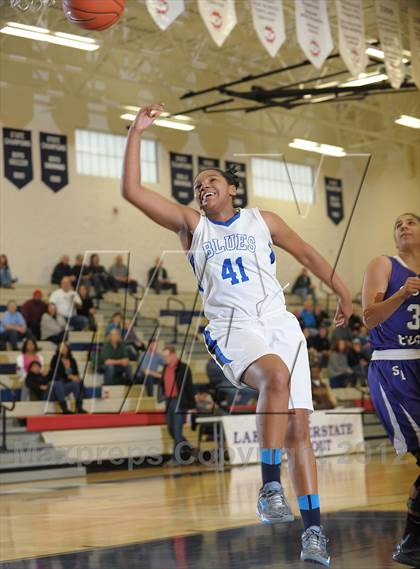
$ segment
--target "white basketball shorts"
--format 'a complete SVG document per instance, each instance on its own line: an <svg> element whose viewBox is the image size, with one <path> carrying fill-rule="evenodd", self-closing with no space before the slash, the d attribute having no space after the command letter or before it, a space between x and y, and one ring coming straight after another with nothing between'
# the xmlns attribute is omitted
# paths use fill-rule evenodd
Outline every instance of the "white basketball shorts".
<svg viewBox="0 0 420 569"><path fill-rule="evenodd" d="M210 354L222 369L225 376L235 387L240 388L248 387L241 380L244 371L255 361L265 355L272 354L279 356L288 368L291 375L291 384L289 404L289 409L304 408L313 411L310 371L306 340L295 316L286 310L262 319L252 319L245 321L219 322L210 322L204 332L205 343Z"/></svg>

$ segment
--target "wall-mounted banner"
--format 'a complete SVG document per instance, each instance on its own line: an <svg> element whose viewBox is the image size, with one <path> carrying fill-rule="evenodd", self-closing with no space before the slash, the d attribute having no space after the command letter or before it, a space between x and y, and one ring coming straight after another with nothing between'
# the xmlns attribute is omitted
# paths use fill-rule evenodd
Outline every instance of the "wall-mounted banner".
<svg viewBox="0 0 420 569"><path fill-rule="evenodd" d="M362 0L336 0L337 17L339 34L339 48L340 54L343 60L353 77L356 77L365 70L367 61L363 5Z"/></svg>
<svg viewBox="0 0 420 569"><path fill-rule="evenodd" d="M342 221L344 217L344 208L342 186L342 181L343 180L329 177L324 177L325 185L327 209L327 213L328 217L332 220L334 224L338 225Z"/></svg>
<svg viewBox="0 0 420 569"><path fill-rule="evenodd" d="M171 152L170 155L171 181L172 195L180 204L187 205L194 199L193 180L193 170L192 155L175 153Z"/></svg>
<svg viewBox="0 0 420 569"><path fill-rule="evenodd" d="M239 207L243 208L247 206L248 202L247 188L246 169L246 165L245 163L229 161L225 161L225 166L226 170L230 168L235 167L237 171L236 174L240 179L241 183L239 188L238 188L236 196L234 200L234 207Z"/></svg>
<svg viewBox="0 0 420 569"><path fill-rule="evenodd" d="M327 2L324 0L295 0L296 31L299 44L309 61L319 70L334 47L330 29L327 8Z"/></svg>
<svg viewBox="0 0 420 569"><path fill-rule="evenodd" d="M7 128L3 126L3 143L4 165L4 174L7 179L19 189L21 189L33 179L32 148L31 131Z"/></svg>
<svg viewBox="0 0 420 569"><path fill-rule="evenodd" d="M376 0L375 3L380 42L382 50L384 51L384 57L386 72L392 87L398 89L403 81L405 76L405 67L403 63L403 51L401 38L400 7L398 0ZM413 59L416 57L413 52Z"/></svg>
<svg viewBox="0 0 420 569"><path fill-rule="evenodd" d="M234 0L198 0L198 6L200 14L212 38L219 48L221 46L237 23Z"/></svg>
<svg viewBox="0 0 420 569"><path fill-rule="evenodd" d="M169 26L178 16L184 12L184 0L146 0L147 10L154 21L161 30L166 30Z"/></svg>
<svg viewBox="0 0 420 569"><path fill-rule="evenodd" d="M198 172L202 171L203 170L215 168L220 168L220 160L218 159L210 158L199 156L198 159Z"/></svg>
<svg viewBox="0 0 420 569"><path fill-rule="evenodd" d="M413 80L419 90L420 88L420 56L415 57L415 54L420 54L420 4L412 2L408 6L408 23L409 29L410 47L412 55L411 64L411 72Z"/></svg>
<svg viewBox="0 0 420 569"><path fill-rule="evenodd" d="M60 135L40 132L39 138L40 142L41 174L42 181L54 192L59 191L68 184L67 140L66 135Z"/></svg>
<svg viewBox="0 0 420 569"><path fill-rule="evenodd" d="M282 0L276 0L274 3L273 0L251 0L253 22L254 28L262 44L271 56L274 57L286 38L283 10L283 4Z"/></svg>

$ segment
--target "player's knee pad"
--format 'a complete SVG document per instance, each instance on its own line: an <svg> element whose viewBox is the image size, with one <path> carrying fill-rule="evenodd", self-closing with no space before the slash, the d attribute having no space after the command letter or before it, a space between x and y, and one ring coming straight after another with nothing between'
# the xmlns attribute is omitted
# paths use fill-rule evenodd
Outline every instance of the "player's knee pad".
<svg viewBox="0 0 420 569"><path fill-rule="evenodd" d="M414 483L414 485L416 489L416 497L414 498L408 498L407 506L410 511L420 516L420 477L419 475Z"/></svg>

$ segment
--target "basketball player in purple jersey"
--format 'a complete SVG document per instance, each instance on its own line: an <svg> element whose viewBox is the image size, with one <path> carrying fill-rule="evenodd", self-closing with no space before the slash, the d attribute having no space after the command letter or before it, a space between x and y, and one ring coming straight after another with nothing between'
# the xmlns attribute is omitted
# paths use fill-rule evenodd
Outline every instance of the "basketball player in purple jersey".
<svg viewBox="0 0 420 569"><path fill-rule="evenodd" d="M200 172L194 182L195 195L202 214L190 207L178 205L141 185L141 134L165 110L161 104L154 104L140 110L129 132L125 153L122 184L122 196L159 225L177 233L199 280L199 288L208 322L204 335L207 348L231 383L240 389L246 385L258 390L257 427L261 450L262 487L258 496L257 513L263 523L281 523L293 521L293 515L280 482L280 465L284 446L290 450L288 464L303 523L301 559L329 566L330 560L326 545L327 540L321 526L316 463L310 438L309 415L313 410L308 356L305 339L296 318L286 310L283 291L276 277L276 260L272 245L281 246L337 293L339 300L334 323L339 326L347 321L352 311L351 297L347 288L323 257L304 241L276 214L252 208L235 210L232 202L240 181L233 172L211 169Z"/></svg>
<svg viewBox="0 0 420 569"><path fill-rule="evenodd" d="M399 216L395 223L394 234L398 255L393 257L381 256L374 258L369 264L364 278L362 299L364 319L369 329L371 345L374 350L368 374L371 397L377 412L397 453L413 453L420 468L420 250L420 217L411 213L406 213ZM420 568L420 476L418 476L410 492L405 532L393 555L395 561Z"/></svg>

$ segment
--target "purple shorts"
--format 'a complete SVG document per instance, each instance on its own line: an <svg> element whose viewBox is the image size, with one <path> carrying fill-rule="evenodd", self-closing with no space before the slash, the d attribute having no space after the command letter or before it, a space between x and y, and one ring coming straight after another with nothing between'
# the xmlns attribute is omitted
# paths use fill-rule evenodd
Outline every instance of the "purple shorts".
<svg viewBox="0 0 420 569"><path fill-rule="evenodd" d="M413 359L409 360L374 360L369 363L368 379L371 398L375 408L395 449L398 454L415 451L420 448L420 359Z"/></svg>

